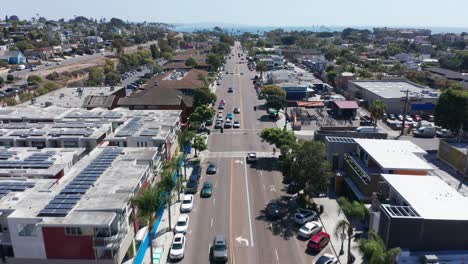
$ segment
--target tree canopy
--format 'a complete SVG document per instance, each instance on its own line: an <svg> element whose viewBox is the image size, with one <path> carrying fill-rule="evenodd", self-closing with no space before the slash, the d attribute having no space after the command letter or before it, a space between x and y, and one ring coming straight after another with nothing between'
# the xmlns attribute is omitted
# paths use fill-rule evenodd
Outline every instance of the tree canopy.
<svg viewBox="0 0 468 264"><path fill-rule="evenodd" d="M371 231L369 234L369 239L360 239L358 249L363 253L364 259L368 261L369 264L384 264L395 263L396 257L400 254L401 250L400 248L392 248L387 250L383 241L375 232Z"/></svg>
<svg viewBox="0 0 468 264"><path fill-rule="evenodd" d="M197 106L194 111L190 116L190 122L200 124L208 120L213 118L215 114L215 110L211 108L206 105L199 105L201 106Z"/></svg>
<svg viewBox="0 0 468 264"><path fill-rule="evenodd" d="M210 104L216 101L216 95L210 91L210 89L206 87L202 87L202 88L195 90L194 95L194 107L196 107L202 105Z"/></svg>
<svg viewBox="0 0 468 264"><path fill-rule="evenodd" d="M280 87L276 85L266 85L262 88L261 93L267 96L274 95L282 97L286 97L286 92Z"/></svg>
<svg viewBox="0 0 468 264"><path fill-rule="evenodd" d="M369 111L371 116L374 120L374 126L377 126L377 121L382 118L385 112L386 108L386 106L384 102L380 100L376 100L372 102L369 107Z"/></svg>
<svg viewBox="0 0 468 264"><path fill-rule="evenodd" d="M193 146L194 149L195 147L195 156L199 155L198 154L197 151L199 152L207 149L207 145L205 139L202 135L196 135L194 139Z"/></svg>
<svg viewBox="0 0 468 264"><path fill-rule="evenodd" d="M194 58L191 57L189 58L185 61L185 65L188 66L193 67L197 67L198 65L198 64Z"/></svg>
<svg viewBox="0 0 468 264"><path fill-rule="evenodd" d="M287 106L287 102L286 98L281 96L275 95L271 95L266 98L266 104L268 108L273 108L278 111L281 109L282 109Z"/></svg>
<svg viewBox="0 0 468 264"><path fill-rule="evenodd" d="M279 128L266 128L260 133L260 137L267 142L271 144L276 146L276 148L281 149L284 147L291 146L296 140L296 138L293 132L291 131L284 130Z"/></svg>
<svg viewBox="0 0 468 264"><path fill-rule="evenodd" d="M468 131L468 90L461 90L450 88L444 91L443 91L439 98L437 105L435 109L435 121L436 125L444 127L449 129L453 131L458 131L462 126L464 131Z"/></svg>

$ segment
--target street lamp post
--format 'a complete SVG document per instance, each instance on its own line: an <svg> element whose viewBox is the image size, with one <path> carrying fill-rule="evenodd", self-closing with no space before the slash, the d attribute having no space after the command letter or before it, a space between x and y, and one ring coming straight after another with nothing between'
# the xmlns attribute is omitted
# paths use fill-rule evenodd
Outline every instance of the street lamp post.
<svg viewBox="0 0 468 264"><path fill-rule="evenodd" d="M343 249L344 245L344 241L346 237L345 233L341 233L340 237L341 241L341 248L339 254L340 256L344 254L344 247Z"/></svg>

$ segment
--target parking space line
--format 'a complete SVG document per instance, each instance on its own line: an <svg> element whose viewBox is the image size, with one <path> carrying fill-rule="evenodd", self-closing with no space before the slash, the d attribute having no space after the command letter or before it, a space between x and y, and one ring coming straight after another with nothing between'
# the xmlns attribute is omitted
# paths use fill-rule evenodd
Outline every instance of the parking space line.
<svg viewBox="0 0 468 264"><path fill-rule="evenodd" d="M279 262L279 258L277 249L275 249L276 260Z"/></svg>
<svg viewBox="0 0 468 264"><path fill-rule="evenodd" d="M214 226L213 225L214 219L212 217L211 220L210 227Z"/></svg>

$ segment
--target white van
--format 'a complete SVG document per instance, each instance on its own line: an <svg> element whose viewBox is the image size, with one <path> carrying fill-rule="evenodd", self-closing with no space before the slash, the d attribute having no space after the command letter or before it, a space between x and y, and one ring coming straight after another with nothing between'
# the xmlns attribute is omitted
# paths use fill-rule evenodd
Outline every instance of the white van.
<svg viewBox="0 0 468 264"><path fill-rule="evenodd" d="M362 126L357 128L356 127L356 132L361 133L378 133L380 132L378 128L377 127L369 126Z"/></svg>
<svg viewBox="0 0 468 264"><path fill-rule="evenodd" d="M20 71L25 69L27 67L25 65L21 64L22 65L18 65L16 68L16 70Z"/></svg>

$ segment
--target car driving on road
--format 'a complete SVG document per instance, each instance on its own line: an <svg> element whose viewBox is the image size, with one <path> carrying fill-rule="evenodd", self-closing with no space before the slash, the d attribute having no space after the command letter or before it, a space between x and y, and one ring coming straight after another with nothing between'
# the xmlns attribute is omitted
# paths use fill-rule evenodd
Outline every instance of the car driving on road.
<svg viewBox="0 0 468 264"><path fill-rule="evenodd" d="M234 121L233 126L233 128L240 128L240 121Z"/></svg>
<svg viewBox="0 0 468 264"><path fill-rule="evenodd" d="M212 193L212 183L210 182L205 182L203 185L200 196L204 198L211 197Z"/></svg>
<svg viewBox="0 0 468 264"><path fill-rule="evenodd" d="M249 152L247 156L247 163L255 163L257 161L257 157L255 152Z"/></svg>
<svg viewBox="0 0 468 264"><path fill-rule="evenodd" d="M208 168L207 166L206 174L216 174L217 170L217 167L215 163L209 163Z"/></svg>
<svg viewBox="0 0 468 264"><path fill-rule="evenodd" d="M212 251L212 260L215 261L220 261L227 262L228 258L228 249L225 237L222 235L216 235L214 238L213 242Z"/></svg>
<svg viewBox="0 0 468 264"><path fill-rule="evenodd" d="M281 214L280 209L280 205L272 202L272 203L267 204L266 211L266 215L267 219L271 220L275 220L279 218Z"/></svg>

